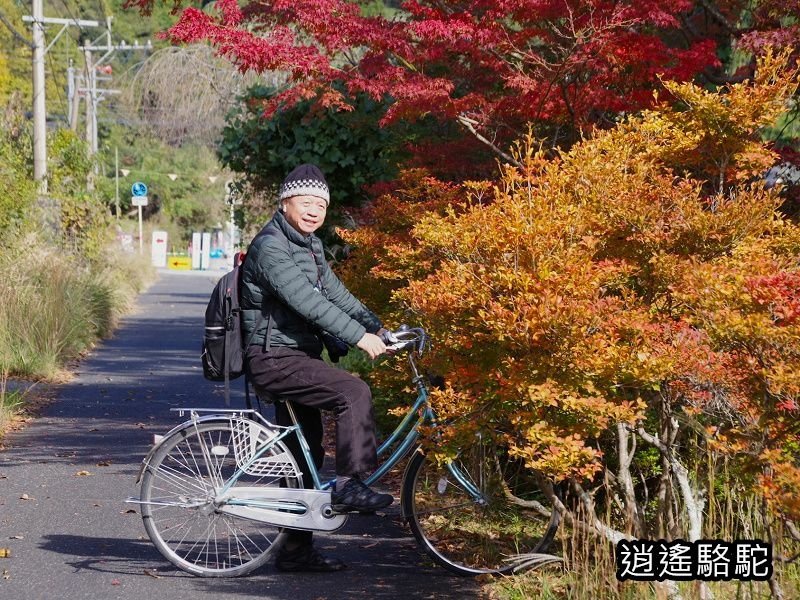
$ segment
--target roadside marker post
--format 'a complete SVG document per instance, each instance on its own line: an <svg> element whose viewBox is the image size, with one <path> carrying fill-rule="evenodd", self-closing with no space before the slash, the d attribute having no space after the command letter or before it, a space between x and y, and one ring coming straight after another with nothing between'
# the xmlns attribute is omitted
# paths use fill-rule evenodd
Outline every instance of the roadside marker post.
<svg viewBox="0 0 800 600"><path fill-rule="evenodd" d="M142 207L148 205L147 190L147 186L141 182L136 182L131 186L132 198L132 205L138 207L139 242L139 253L143 254L143 234L142 211Z"/></svg>

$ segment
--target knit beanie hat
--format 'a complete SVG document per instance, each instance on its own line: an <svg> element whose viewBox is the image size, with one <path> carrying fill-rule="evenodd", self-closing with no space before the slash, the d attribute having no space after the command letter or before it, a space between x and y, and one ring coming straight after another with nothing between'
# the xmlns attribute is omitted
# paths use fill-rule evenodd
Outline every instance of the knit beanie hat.
<svg viewBox="0 0 800 600"><path fill-rule="evenodd" d="M317 197L325 200L326 204L330 203L329 189L327 183L323 174L319 168L312 164L302 164L291 171L284 180L279 189L279 200L283 200L291 197L307 195Z"/></svg>

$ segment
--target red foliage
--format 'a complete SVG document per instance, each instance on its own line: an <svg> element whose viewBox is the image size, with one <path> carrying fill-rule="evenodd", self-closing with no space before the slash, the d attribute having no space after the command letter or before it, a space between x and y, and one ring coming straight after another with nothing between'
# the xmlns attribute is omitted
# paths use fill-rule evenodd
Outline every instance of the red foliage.
<svg viewBox="0 0 800 600"><path fill-rule="evenodd" d="M747 283L748 289L754 301L758 306L768 309L775 324L779 326L786 326L796 324L800 319L800 273L783 271L774 275L752 278Z"/></svg>
<svg viewBox="0 0 800 600"><path fill-rule="evenodd" d="M217 1L218 17L187 7L169 34L171 40L181 43L207 41L243 69L289 71L293 90L273 99L268 111L303 98L319 97L329 105L338 105L339 83L351 94L365 92L377 99L391 97L394 101L382 124L431 116L447 121L466 115L485 136L502 148L519 134L525 123L555 124L577 133L605 123L616 114L652 106L659 80L685 80L717 62L714 41L706 37L689 43L668 41L693 3L687 0L665 3L655 0L611 2L607 0L463 0L445 3L414 0L403 3L404 19L363 16L357 4L346 0L282 0L250 3L240 11L234 0ZM130 3L146 10L154 0L134 0Z"/></svg>

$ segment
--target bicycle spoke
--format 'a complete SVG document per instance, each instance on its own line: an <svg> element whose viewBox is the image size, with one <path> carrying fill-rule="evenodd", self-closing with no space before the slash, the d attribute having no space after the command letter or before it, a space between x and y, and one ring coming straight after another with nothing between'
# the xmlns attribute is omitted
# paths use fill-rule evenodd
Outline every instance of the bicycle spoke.
<svg viewBox="0 0 800 600"><path fill-rule="evenodd" d="M265 563L276 546L274 542L285 535L278 527L220 512L212 502L226 482L235 498L237 485L245 486L250 490L259 486L276 487L284 480L293 488L297 480L297 467L284 445L279 442L264 452L263 460L268 461L279 455L289 459L288 479L262 476L239 471L234 451L218 450L231 448L233 431L229 420L194 424L164 440L145 471L142 483L142 515L149 535L161 553L178 567L195 574L206 576L232 576L244 574ZM255 435L265 435L265 429L248 425Z"/></svg>
<svg viewBox="0 0 800 600"><path fill-rule="evenodd" d="M472 506L476 503L473 501L466 501L461 503L450 505L442 507L438 507L434 509L425 509L416 511L416 515L422 516L444 512L453 510L469 506Z"/></svg>
<svg viewBox="0 0 800 600"><path fill-rule="evenodd" d="M511 497L544 500L534 478L520 467L521 463L479 436L475 445L462 451L450 467L428 460L422 455L416 456L409 468L403 491L404 505L408 507L409 523L415 536L436 561L452 571L462 574L508 572L525 565L535 564L536 559L527 558L544 550L552 538L557 522L513 501ZM526 556L520 560L513 560L514 556Z"/></svg>

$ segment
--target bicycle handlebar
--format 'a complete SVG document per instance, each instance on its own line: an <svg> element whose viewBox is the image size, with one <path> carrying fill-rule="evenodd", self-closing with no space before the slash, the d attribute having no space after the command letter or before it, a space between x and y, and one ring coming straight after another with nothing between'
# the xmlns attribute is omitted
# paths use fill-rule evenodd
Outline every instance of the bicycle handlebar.
<svg viewBox="0 0 800 600"><path fill-rule="evenodd" d="M411 328L407 325L403 324L395 331L387 331L381 336L388 350L395 352L403 350L414 350L421 356L429 342L429 338L423 328Z"/></svg>

